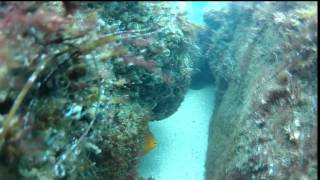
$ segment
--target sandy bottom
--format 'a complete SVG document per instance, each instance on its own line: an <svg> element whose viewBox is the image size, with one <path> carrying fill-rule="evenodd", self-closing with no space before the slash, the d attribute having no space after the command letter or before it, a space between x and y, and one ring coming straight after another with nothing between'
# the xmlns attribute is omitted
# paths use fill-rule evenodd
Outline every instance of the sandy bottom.
<svg viewBox="0 0 320 180"><path fill-rule="evenodd" d="M166 119L155 122L150 122L150 129L153 133L157 141L157 147L148 154L143 157L139 166L139 175L146 178L151 176L157 180L203 180L205 168L204 168L207 146L208 128L214 105L214 90L213 86L209 86L200 90L189 90L184 100L176 113Z"/></svg>

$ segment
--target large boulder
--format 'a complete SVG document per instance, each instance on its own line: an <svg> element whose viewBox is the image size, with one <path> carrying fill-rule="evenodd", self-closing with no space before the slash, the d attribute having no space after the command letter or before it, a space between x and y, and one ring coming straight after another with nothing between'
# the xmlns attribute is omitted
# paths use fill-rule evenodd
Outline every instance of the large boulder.
<svg viewBox="0 0 320 180"><path fill-rule="evenodd" d="M148 131L148 122L152 120L160 120L172 114L179 106L189 85L190 79L189 67L191 63L187 50L192 41L188 28L182 29L186 24L183 16L172 13L163 3L133 2L102 2L96 3L80 2L2 2L0 10L0 109L0 170L2 178L37 179L135 179L137 162L143 154L144 140Z"/></svg>
<svg viewBox="0 0 320 180"><path fill-rule="evenodd" d="M211 48L208 48L208 59L212 73L216 80L217 91L216 105L210 127L206 166L206 180L227 179L316 179L317 173L317 68L317 4L313 2L306 3L298 2L260 2L258 3L232 3L220 21L216 19L221 17L217 15L206 15L211 30ZM218 29L217 22L223 22ZM208 13L216 13L212 11Z"/></svg>

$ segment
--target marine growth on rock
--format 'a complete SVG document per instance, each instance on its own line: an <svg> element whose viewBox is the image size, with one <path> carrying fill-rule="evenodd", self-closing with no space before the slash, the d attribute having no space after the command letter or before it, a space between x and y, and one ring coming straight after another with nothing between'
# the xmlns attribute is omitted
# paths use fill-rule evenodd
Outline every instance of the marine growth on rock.
<svg viewBox="0 0 320 180"><path fill-rule="evenodd" d="M0 175L7 179L86 179L115 179L136 178L136 168L138 160L145 146L145 139L148 133L148 122L152 120L160 120L172 114L181 102L190 82L190 76L182 71L191 64L186 48L192 45L188 29L180 29L186 21L181 19L177 21L178 16L164 3L138 2L0 2L0 9L0 166Z"/></svg>

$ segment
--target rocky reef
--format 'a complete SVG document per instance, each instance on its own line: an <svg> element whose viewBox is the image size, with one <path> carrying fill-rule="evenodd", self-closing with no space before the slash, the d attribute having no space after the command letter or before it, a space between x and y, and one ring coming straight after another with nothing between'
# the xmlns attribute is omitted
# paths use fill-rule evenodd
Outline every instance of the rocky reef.
<svg viewBox="0 0 320 180"><path fill-rule="evenodd" d="M217 87L216 98L216 105L210 128L206 167L206 180L224 179L228 180L253 179L317 179L317 57L317 2L254 2L238 3L234 2L226 9L217 11L213 10L204 15L204 19L207 24L207 29L204 33L207 37L207 46L201 47L208 62Z"/></svg>
<svg viewBox="0 0 320 180"><path fill-rule="evenodd" d="M140 2L8 2L0 2L0 151L0 174L7 179L101 179L124 180L136 179L138 175L136 171L137 162L142 155L144 141L148 126L148 121L162 119L172 114L179 106L190 83L191 72L190 68L192 64L188 49L194 46L192 40L194 30L182 14L176 14L163 3Z"/></svg>

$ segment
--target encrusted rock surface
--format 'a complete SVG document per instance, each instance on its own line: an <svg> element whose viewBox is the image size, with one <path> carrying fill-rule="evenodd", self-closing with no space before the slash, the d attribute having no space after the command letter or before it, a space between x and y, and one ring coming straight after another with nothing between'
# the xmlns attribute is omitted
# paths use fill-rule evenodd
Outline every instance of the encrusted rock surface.
<svg viewBox="0 0 320 180"><path fill-rule="evenodd" d="M214 15L215 11L208 12L205 19L209 26L207 32L211 42L206 48L206 54L212 73L216 80L217 91L216 96L216 105L210 128L209 141L206 166L206 180L227 179L317 179L317 59L317 4L313 2L306 3L298 2L263 2L249 3L232 3L230 8Z"/></svg>
<svg viewBox="0 0 320 180"><path fill-rule="evenodd" d="M160 120L172 114L179 106L189 85L191 73L187 70L192 65L187 49L192 43L190 29L183 16L174 13L162 3L133 2L14 2L1 2L0 7L0 114L0 173L2 177L24 179L101 179L124 180L137 178L136 167L137 161L142 155L144 141L150 120Z"/></svg>

